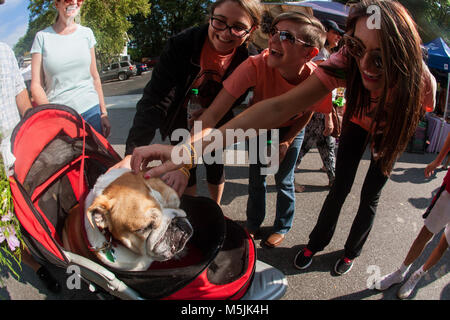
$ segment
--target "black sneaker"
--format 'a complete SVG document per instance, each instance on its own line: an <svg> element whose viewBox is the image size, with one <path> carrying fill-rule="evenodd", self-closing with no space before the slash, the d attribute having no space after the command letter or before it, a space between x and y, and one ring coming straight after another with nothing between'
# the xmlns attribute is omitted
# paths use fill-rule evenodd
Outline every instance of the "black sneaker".
<svg viewBox="0 0 450 320"><path fill-rule="evenodd" d="M312 258L314 254L309 249L305 247L300 251L297 254L294 260L294 266L298 269L302 270L308 268L312 262Z"/></svg>
<svg viewBox="0 0 450 320"><path fill-rule="evenodd" d="M343 275L349 272L351 269L353 265L353 261L345 257L341 257L336 263L334 267L334 269L335 273L339 275Z"/></svg>
<svg viewBox="0 0 450 320"><path fill-rule="evenodd" d="M38 269L36 273L41 280L45 285L48 290L54 293L58 293L61 292L61 287L59 283L48 270L48 269L43 266Z"/></svg>

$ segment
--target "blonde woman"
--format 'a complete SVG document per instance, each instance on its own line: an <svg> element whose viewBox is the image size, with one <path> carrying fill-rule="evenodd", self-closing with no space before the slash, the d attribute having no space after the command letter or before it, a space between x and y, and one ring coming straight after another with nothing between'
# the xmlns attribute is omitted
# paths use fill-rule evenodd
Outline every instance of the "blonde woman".
<svg viewBox="0 0 450 320"><path fill-rule="evenodd" d="M75 22L75 18L79 13L84 0L55 0L54 5L58 13L56 21L52 26L38 32L35 37L31 51L32 55L32 70L31 91L34 101L39 105L50 103L66 105L74 109L97 131L107 137L109 136L111 127L107 113L100 78L96 66L95 47L96 41L91 29L80 25Z"/></svg>

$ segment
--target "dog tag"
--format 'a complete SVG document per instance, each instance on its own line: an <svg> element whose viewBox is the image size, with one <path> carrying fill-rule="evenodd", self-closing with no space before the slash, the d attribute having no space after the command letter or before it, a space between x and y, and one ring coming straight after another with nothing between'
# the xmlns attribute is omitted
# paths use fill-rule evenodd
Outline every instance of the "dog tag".
<svg viewBox="0 0 450 320"><path fill-rule="evenodd" d="M115 252L113 248L108 248L110 249L104 250L104 251L106 258L110 261L114 263L116 261L116 257Z"/></svg>

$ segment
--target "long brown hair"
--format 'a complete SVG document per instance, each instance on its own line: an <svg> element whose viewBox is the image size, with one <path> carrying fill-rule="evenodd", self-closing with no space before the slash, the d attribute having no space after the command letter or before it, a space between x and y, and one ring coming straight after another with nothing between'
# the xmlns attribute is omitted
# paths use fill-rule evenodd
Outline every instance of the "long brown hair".
<svg viewBox="0 0 450 320"><path fill-rule="evenodd" d="M420 102L422 94L422 75L423 69L421 47L421 40L416 25L407 10L399 3L395 1L379 0L363 0L351 6L347 24L347 33L353 35L358 18L370 16L367 12L368 7L372 5L379 7L380 27L378 31L382 57L385 82L383 90L373 114L372 133L371 139L377 152L380 156L379 164L384 174L389 175L396 160L406 147L410 138L414 132L423 113ZM368 112L371 104L370 93L363 85L360 73L355 59L349 55L349 63L346 72L347 87L346 92L347 105L344 120L344 125L354 116L360 117Z"/></svg>

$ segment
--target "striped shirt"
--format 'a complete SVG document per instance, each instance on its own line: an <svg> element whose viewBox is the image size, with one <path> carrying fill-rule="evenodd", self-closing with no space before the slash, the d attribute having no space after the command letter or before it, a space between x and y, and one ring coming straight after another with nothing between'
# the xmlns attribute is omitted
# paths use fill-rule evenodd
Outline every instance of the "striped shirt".
<svg viewBox="0 0 450 320"><path fill-rule="evenodd" d="M26 88L24 81L19 69L18 64L13 52L9 46L4 43L0 42L0 121L0 130L5 137L12 130L20 120L19 112L16 103L16 96Z"/></svg>

